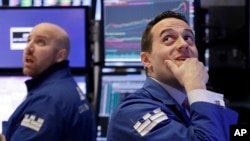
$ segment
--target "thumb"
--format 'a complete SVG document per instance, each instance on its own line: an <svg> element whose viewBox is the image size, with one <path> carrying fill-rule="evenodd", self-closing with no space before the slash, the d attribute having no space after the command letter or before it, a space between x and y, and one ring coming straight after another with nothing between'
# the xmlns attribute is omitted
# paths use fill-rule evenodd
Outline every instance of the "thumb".
<svg viewBox="0 0 250 141"><path fill-rule="evenodd" d="M171 72L175 72L178 68L179 67L170 60L165 60L165 63Z"/></svg>

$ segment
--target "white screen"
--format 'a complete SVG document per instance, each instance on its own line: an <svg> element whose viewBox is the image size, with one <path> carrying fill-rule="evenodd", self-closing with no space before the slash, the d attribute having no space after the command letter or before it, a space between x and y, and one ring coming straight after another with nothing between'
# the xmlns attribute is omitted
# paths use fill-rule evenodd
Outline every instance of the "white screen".
<svg viewBox="0 0 250 141"><path fill-rule="evenodd" d="M1 106L0 113L0 122L1 120L0 127L0 134L2 131L2 121L7 121L9 117L23 100L25 99L25 97L27 94L26 86L24 82L25 80L29 79L29 77L23 76L0 76L0 97L0 108Z"/></svg>

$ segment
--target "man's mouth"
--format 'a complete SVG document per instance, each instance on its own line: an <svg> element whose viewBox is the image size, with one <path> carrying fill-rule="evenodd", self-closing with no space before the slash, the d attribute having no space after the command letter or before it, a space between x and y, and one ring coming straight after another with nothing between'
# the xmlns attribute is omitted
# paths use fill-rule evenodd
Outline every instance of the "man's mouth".
<svg viewBox="0 0 250 141"><path fill-rule="evenodd" d="M188 58L177 58L179 59L175 59L178 61L184 61Z"/></svg>
<svg viewBox="0 0 250 141"><path fill-rule="evenodd" d="M34 62L33 59L29 58L26 58L25 61L25 63L33 63Z"/></svg>

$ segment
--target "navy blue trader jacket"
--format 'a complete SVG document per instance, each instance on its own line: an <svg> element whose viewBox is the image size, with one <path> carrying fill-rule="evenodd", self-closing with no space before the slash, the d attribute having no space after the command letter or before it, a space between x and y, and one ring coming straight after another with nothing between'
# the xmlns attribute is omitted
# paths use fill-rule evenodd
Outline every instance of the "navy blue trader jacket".
<svg viewBox="0 0 250 141"><path fill-rule="evenodd" d="M96 141L96 132L95 119L90 104L85 96L81 91L71 74L70 69L68 65L69 61L63 61L63 62L55 64L39 76L30 80L26 81L28 92L27 98L25 99L11 116L8 121L3 127L3 134L5 134L7 141Z"/></svg>
<svg viewBox="0 0 250 141"><path fill-rule="evenodd" d="M229 141L229 132L230 124L236 124L237 122L238 114L234 111L222 106L205 102L194 102L191 106L190 118L186 116L185 112L169 94L167 91L156 82L150 78L147 78L142 89L140 89L126 98L116 109L112 114L109 124L107 134L107 141Z"/></svg>

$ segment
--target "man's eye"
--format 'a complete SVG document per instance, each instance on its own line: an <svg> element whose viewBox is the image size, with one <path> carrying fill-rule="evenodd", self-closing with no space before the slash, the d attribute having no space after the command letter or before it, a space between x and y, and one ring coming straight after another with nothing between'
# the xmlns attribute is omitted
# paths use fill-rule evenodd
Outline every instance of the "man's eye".
<svg viewBox="0 0 250 141"><path fill-rule="evenodd" d="M193 41L195 39L191 36L186 36L183 38L187 41Z"/></svg>
<svg viewBox="0 0 250 141"><path fill-rule="evenodd" d="M45 41L41 40L38 40L37 43L38 45L43 46L45 45Z"/></svg>
<svg viewBox="0 0 250 141"><path fill-rule="evenodd" d="M173 38L170 36L166 36L165 38L164 36L164 41L169 41Z"/></svg>
<svg viewBox="0 0 250 141"><path fill-rule="evenodd" d="M194 37L192 36L185 36L184 39L188 44L193 45L194 43Z"/></svg>

